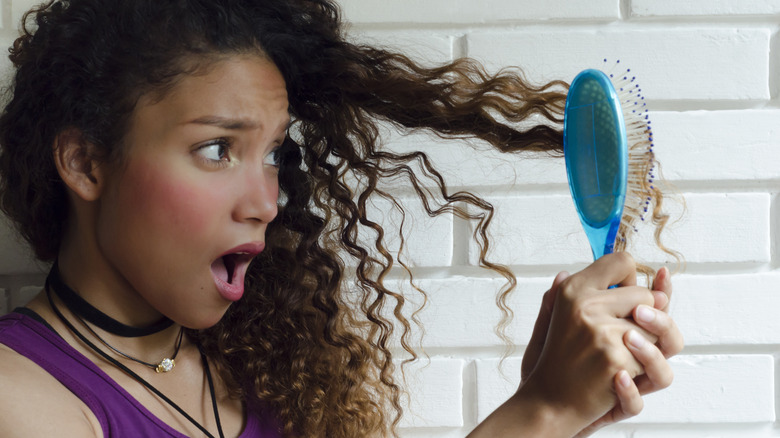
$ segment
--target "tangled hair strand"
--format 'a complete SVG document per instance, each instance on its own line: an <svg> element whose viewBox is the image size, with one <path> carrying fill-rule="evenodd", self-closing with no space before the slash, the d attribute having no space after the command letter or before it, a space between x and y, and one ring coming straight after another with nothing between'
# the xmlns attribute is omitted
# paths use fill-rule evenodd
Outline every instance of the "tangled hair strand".
<svg viewBox="0 0 780 438"><path fill-rule="evenodd" d="M507 69L490 75L475 61L463 58L436 68L423 67L401 54L345 41L337 5L327 0L51 0L25 15L22 33L9 52L16 70L6 107L0 118L0 206L42 261L54 261L59 251L69 207L64 187L55 168L51 151L60 132L74 128L99 149L101 160L121 160L130 117L142 95L162 99L183 76L199 73L223 58L248 54L271 59L285 79L293 124L281 150L279 213L266 232L266 250L251 262L244 295L212 329L187 331L201 345L234 395L275 412L285 436L330 437L383 436L394 434L402 412L392 349L394 339L415 359L410 337L414 315L406 317L406 296L384 285L392 268L411 269L389 250L383 227L369 216L371 199L384 199L404 216L404 207L381 183L400 180L414 191L429 216L452 214L475 223L474 237L480 248L479 264L506 278L508 283L497 295L504 328L512 316L506 298L517 282L509 269L487 260L493 206L469 192L449 192L443 178L424 152L398 153L382 149L379 128L387 123L405 131L426 131L443 138L478 139L503 152L541 151L560 156L562 149L561 122L567 87L561 80L538 86L529 84L519 70Z"/></svg>

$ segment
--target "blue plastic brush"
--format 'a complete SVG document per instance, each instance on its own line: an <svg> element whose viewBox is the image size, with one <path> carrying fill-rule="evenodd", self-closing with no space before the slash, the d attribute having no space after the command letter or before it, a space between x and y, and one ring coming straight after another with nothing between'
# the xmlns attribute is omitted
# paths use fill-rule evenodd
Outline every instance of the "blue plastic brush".
<svg viewBox="0 0 780 438"><path fill-rule="evenodd" d="M591 69L580 72L572 82L567 96L564 119L564 154L570 190L578 213L596 259L615 250L616 237L624 235L626 228L635 229L636 220L642 220L650 205L653 180L653 168L652 133L641 91L628 70L617 77L618 89L613 83L614 75L608 75L598 70Z"/></svg>

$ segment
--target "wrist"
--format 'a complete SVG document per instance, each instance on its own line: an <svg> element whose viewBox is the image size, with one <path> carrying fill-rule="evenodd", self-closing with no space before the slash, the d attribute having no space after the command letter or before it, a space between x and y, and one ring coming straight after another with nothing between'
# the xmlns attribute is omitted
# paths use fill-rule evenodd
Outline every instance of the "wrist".
<svg viewBox="0 0 780 438"><path fill-rule="evenodd" d="M568 438L574 436L587 425L580 417L571 406L562 406L551 402L544 396L544 392L538 391L531 385L522 385L518 391L488 417L470 434L467 438L536 437L541 436L553 438Z"/></svg>

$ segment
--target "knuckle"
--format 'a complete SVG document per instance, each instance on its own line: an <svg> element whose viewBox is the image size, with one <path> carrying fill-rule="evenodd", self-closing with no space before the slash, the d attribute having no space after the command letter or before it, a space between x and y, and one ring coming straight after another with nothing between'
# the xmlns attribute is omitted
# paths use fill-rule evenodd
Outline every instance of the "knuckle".
<svg viewBox="0 0 780 438"><path fill-rule="evenodd" d="M616 262L624 266L629 268L636 269L636 264L635 260L631 254L627 252L616 252L615 255Z"/></svg>
<svg viewBox="0 0 780 438"><path fill-rule="evenodd" d="M562 297L568 301L574 301L578 295L578 291L580 288L578 284L577 280L578 279L574 276L568 278L562 282L559 290Z"/></svg>

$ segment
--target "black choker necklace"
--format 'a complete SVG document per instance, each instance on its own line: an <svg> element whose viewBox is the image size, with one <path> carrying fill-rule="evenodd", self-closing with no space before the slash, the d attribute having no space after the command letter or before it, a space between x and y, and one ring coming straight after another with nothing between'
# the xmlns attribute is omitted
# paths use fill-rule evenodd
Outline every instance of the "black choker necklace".
<svg viewBox="0 0 780 438"><path fill-rule="evenodd" d="M92 343L71 324L59 310L52 299L48 282L46 288L46 294L51 307L54 312L65 326L86 345L106 360L130 376L151 391L183 416L201 431L209 438L217 438L179 406L150 383ZM212 406L218 432L220 438L225 438L220 419L213 380L208 362L205 355L198 344L198 350L201 357L202 364L209 388L211 398ZM182 332L180 331L176 349L178 351L181 340Z"/></svg>
<svg viewBox="0 0 780 438"><path fill-rule="evenodd" d="M166 317L148 327L135 327L126 325L107 315L86 301L62 281L59 271L57 262L55 261L46 280L48 284L55 293L63 302L70 311L103 330L112 334L124 337L141 337L151 335L159 332L171 326L174 322Z"/></svg>

